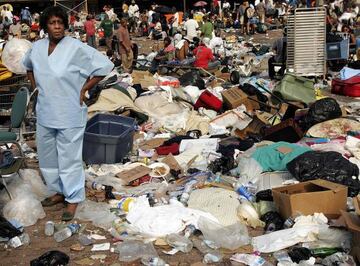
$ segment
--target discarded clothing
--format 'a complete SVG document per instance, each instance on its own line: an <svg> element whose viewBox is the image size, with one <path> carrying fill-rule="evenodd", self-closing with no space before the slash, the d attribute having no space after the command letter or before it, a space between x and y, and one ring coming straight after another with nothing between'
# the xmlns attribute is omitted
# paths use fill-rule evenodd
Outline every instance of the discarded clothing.
<svg viewBox="0 0 360 266"><path fill-rule="evenodd" d="M283 171L287 169L286 167L288 163L300 155L306 152L311 150L310 148L284 142L279 142L266 146L257 148L255 152L250 156L257 161L262 167L264 171Z"/></svg>

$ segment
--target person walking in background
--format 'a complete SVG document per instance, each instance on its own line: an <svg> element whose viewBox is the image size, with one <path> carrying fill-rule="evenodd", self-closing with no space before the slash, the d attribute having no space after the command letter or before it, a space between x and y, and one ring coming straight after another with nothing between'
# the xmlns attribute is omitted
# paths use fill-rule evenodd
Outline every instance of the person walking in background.
<svg viewBox="0 0 360 266"><path fill-rule="evenodd" d="M116 33L118 41L118 45L119 45L118 49L121 56L122 66L125 72L130 72L132 67L133 61L132 42L131 44L130 35L127 26L127 20L125 19L121 19L120 24L120 26Z"/></svg>
<svg viewBox="0 0 360 266"><path fill-rule="evenodd" d="M265 22L265 5L263 1L264 0L260 0L260 1L256 6L256 11L259 17L259 19L260 23L264 24Z"/></svg>
<svg viewBox="0 0 360 266"><path fill-rule="evenodd" d="M106 43L108 50L111 50L112 48L113 31L113 27L114 27L113 23L108 16L109 15L105 15L105 19L101 22L100 27L101 28L104 30L104 35Z"/></svg>
<svg viewBox="0 0 360 266"><path fill-rule="evenodd" d="M94 48L96 48L95 36L96 28L95 30L95 25L91 15L89 15L86 17L86 21L84 24L84 29L86 33L86 37L87 43L88 45Z"/></svg>
<svg viewBox="0 0 360 266"><path fill-rule="evenodd" d="M213 35L214 26L213 25L209 19L208 16L204 16L203 19L204 22L201 27L201 37L205 37L211 39L212 39Z"/></svg>
<svg viewBox="0 0 360 266"><path fill-rule="evenodd" d="M29 8L30 7L26 7L22 9L20 15L21 22L25 23L29 26L31 25L32 19L31 14Z"/></svg>
<svg viewBox="0 0 360 266"><path fill-rule="evenodd" d="M137 28L137 25L140 15L139 7L138 6L135 2L135 0L132 0L131 5L130 5L128 10L129 20L129 31L133 33L136 32Z"/></svg>

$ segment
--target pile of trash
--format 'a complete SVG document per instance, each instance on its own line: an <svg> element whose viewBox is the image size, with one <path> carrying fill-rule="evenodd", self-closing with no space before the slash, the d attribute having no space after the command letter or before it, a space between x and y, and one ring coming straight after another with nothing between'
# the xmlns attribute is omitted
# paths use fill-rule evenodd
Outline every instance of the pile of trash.
<svg viewBox="0 0 360 266"><path fill-rule="evenodd" d="M315 81L288 74L277 84L262 78L252 77L231 83L218 78L219 73L205 77L200 71L189 71L177 77L155 75L135 70L131 75L113 72L88 93L89 119L85 130L83 157L87 165L86 174L87 199L78 206L75 218L80 223L60 224L49 221L45 224L45 234L60 243L76 234L78 241L73 250L81 250L92 244L92 251L111 251L117 253L120 263L140 260L145 265L166 265L166 258L177 253L188 253L196 248L202 255L204 263L221 263L227 260L251 265L271 265L276 262L280 265L355 265L355 259L359 260L360 218L359 201L360 121L347 114L348 106L340 105L336 99L322 96L314 90L320 86ZM25 169L9 189L14 198L2 197L3 210L1 238L12 248L29 244L29 237L21 231L22 227L31 225L46 217L40 201L47 196L47 191L38 173ZM83 223L90 223L109 232L113 240L99 244L94 240L106 240L104 236L86 233ZM54 251L37 260L54 256L68 263L69 257Z"/></svg>

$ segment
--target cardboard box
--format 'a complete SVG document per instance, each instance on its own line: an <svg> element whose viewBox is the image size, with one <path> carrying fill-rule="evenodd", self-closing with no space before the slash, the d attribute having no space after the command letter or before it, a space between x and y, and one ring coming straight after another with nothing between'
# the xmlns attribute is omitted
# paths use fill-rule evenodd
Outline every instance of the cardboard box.
<svg viewBox="0 0 360 266"><path fill-rule="evenodd" d="M318 179L293 185L286 186L272 189L273 196L275 205L278 209L281 216L285 219L298 213L305 215L311 215L316 212L318 213L322 213L329 218L338 218L341 214L341 210L346 210L347 196L347 187L340 184Z"/></svg>
<svg viewBox="0 0 360 266"><path fill-rule="evenodd" d="M249 111L256 110L260 108L259 104L255 101L253 101L258 99L254 96L249 96L237 87L233 87L222 92L223 101L226 108L229 109L233 109L243 104L245 105L247 110Z"/></svg>

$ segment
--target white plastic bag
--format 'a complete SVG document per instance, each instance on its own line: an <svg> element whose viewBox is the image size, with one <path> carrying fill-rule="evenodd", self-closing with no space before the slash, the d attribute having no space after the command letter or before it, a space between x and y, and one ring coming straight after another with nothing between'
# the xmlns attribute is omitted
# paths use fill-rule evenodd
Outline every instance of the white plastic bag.
<svg viewBox="0 0 360 266"><path fill-rule="evenodd" d="M200 230L203 234L205 239L208 240L213 241L216 245L230 250L234 250L242 246L249 244L250 239L248 233L247 227L239 222L229 226L225 227L208 219L201 217L198 224Z"/></svg>
<svg viewBox="0 0 360 266"><path fill-rule="evenodd" d="M26 189L22 191L22 194L11 200L4 206L3 213L4 216L7 220L14 219L21 223L24 227L34 225L37 221L39 219L45 218L46 215L40 202L30 190Z"/></svg>
<svg viewBox="0 0 360 266"><path fill-rule="evenodd" d="M13 38L8 42L6 44L1 56L2 62L10 71L16 74L26 74L26 70L23 64L22 65L22 60L27 51L32 47L32 43L24 39Z"/></svg>

